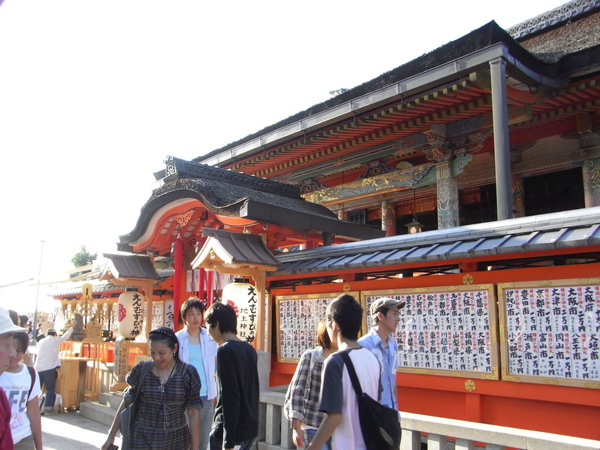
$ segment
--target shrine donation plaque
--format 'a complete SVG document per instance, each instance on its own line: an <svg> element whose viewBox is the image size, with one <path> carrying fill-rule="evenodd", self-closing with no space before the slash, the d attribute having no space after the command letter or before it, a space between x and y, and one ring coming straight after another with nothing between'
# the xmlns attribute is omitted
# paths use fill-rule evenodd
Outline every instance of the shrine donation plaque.
<svg viewBox="0 0 600 450"><path fill-rule="evenodd" d="M365 291L361 293L364 308L368 312L373 301L381 297L390 297L406 301L406 306L400 311L400 320L396 333L396 339L398 344L399 372L492 379L499 379L499 355L496 331L496 314L494 285L451 286L405 289L389 289L377 291ZM365 324L369 330L373 323L371 317L367 315Z"/></svg>
<svg viewBox="0 0 600 450"><path fill-rule="evenodd" d="M600 389L600 352L599 347L600 325L600 279L573 279L503 284L499 285L499 293L501 317L500 329L501 335L502 369L502 379L508 381L517 381L596 388Z"/></svg>
<svg viewBox="0 0 600 450"><path fill-rule="evenodd" d="M289 295L276 297L277 343L277 354L279 362L297 362L305 351L316 346L316 337L319 321L325 318L327 305L342 293L328 293L322 294ZM358 292L347 292L358 300Z"/></svg>

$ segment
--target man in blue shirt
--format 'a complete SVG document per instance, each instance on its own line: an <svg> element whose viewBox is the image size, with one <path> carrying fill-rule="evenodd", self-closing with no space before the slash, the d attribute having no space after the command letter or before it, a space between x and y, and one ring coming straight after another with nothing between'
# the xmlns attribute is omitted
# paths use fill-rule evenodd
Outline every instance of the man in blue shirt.
<svg viewBox="0 0 600 450"><path fill-rule="evenodd" d="M395 333L397 325L400 320L400 311L405 305L405 301L387 297L383 297L375 300L371 305L370 312L373 319L373 326L367 334L359 339L358 343L369 350L376 356L380 363L381 367L381 379L382 391L380 397L380 403L397 410L398 408L397 397L396 370L399 365L398 356L398 348L395 337Z"/></svg>

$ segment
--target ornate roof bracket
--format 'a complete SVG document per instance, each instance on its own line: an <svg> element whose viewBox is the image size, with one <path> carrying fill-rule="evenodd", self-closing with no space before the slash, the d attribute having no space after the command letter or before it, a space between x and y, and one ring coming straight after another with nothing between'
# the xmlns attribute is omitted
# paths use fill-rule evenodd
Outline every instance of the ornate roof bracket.
<svg viewBox="0 0 600 450"><path fill-rule="evenodd" d="M380 195L389 191L428 185L436 183L435 171L430 170L437 165L434 163L428 163L417 166L392 171L388 173L367 178L305 194L304 196L308 201L325 205L338 203L346 199L359 197L365 197L373 195ZM453 174L457 175L463 172L469 163L473 160L473 156L469 154L458 155L451 162Z"/></svg>

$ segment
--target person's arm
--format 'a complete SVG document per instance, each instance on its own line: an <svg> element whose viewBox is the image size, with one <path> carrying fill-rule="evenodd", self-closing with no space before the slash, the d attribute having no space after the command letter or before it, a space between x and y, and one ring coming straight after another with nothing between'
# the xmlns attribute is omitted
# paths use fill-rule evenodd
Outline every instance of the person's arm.
<svg viewBox="0 0 600 450"><path fill-rule="evenodd" d="M320 395L319 409L327 414L320 426L315 437L307 448L310 449L320 449L331 436L342 420L343 398L343 382L342 380L344 364L342 359L335 357L338 355L330 355L324 362Z"/></svg>
<svg viewBox="0 0 600 450"><path fill-rule="evenodd" d="M300 448L304 447L304 435L302 431L301 424L304 419L303 411L304 401L304 394L307 387L308 375L310 368L311 353L308 351L302 355L295 372L286 395L290 397L291 403L291 411L289 411L289 419L291 419L293 434L292 439L294 444Z"/></svg>
<svg viewBox="0 0 600 450"><path fill-rule="evenodd" d="M304 420L304 416L302 412L304 408L304 395L307 387L308 376L310 369L311 354L309 350L302 355L291 382L291 412L290 414L291 418L296 418L301 421Z"/></svg>
<svg viewBox="0 0 600 450"><path fill-rule="evenodd" d="M342 418L341 413L327 413L326 417L320 426L314 438L306 449L309 450L321 449L332 435L334 431L341 422Z"/></svg>
<svg viewBox="0 0 600 450"><path fill-rule="evenodd" d="M129 403L124 396L114 417L110 428L108 434L107 438L104 444L102 445L101 450L108 450L113 443L117 433L120 429L120 417L121 413Z"/></svg>
<svg viewBox="0 0 600 450"><path fill-rule="evenodd" d="M225 449L234 448L235 442L236 431L238 427L241 400L238 371L244 369L237 366L235 355L232 354L232 350L226 344L219 349L217 357L217 371L221 379L221 383L223 387L221 394L223 417L223 441Z"/></svg>
<svg viewBox="0 0 600 450"><path fill-rule="evenodd" d="M61 343L64 342L70 337L74 330L74 327L76 324L77 323L75 319L74 318L71 322L71 326L63 335L59 337Z"/></svg>
<svg viewBox="0 0 600 450"><path fill-rule="evenodd" d="M305 443L304 442L304 435L303 431L301 427L301 422L298 418L293 418L292 421L292 425L293 433L292 440L294 444L295 445L300 448L303 448Z"/></svg>
<svg viewBox="0 0 600 450"><path fill-rule="evenodd" d="M39 407L39 398L40 397L36 396L27 402L27 416L30 422L31 429L35 447L36 450L43 450L42 439L41 414Z"/></svg>
<svg viewBox="0 0 600 450"><path fill-rule="evenodd" d="M393 348L395 353L393 373L393 385L394 397L396 401L398 411L400 409L398 400L398 396L397 373L397 369L398 369L400 365L398 355L398 347L396 342L394 340L394 345L390 348Z"/></svg>
<svg viewBox="0 0 600 450"><path fill-rule="evenodd" d="M198 450L200 446L200 435L201 425L200 410L195 408L187 410L192 443L191 450Z"/></svg>
<svg viewBox="0 0 600 450"><path fill-rule="evenodd" d="M128 406L133 403L138 389L140 389L138 382L142 366L146 361L141 361L132 368L131 372L127 374L125 380L130 386L125 392L122 400L116 412L112 423L108 433L107 439L101 448L101 450L107 450L114 442L117 433L120 429L121 412Z"/></svg>

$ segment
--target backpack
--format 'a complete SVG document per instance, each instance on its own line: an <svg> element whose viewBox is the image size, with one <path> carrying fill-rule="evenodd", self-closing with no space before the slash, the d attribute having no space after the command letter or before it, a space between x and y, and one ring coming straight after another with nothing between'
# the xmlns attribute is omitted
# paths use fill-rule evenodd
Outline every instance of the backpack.
<svg viewBox="0 0 600 450"><path fill-rule="evenodd" d="M27 400L28 401L35 383L37 374L36 370L32 367L27 365L26 368L27 366L31 379L31 384L28 395Z"/></svg>
<svg viewBox="0 0 600 450"><path fill-rule="evenodd" d="M390 450L399 448L401 437L401 429L399 423L398 411L388 407L378 402L362 391L361 387L352 362L346 350L339 352L345 363L357 397L359 419L363 436L367 450Z"/></svg>

